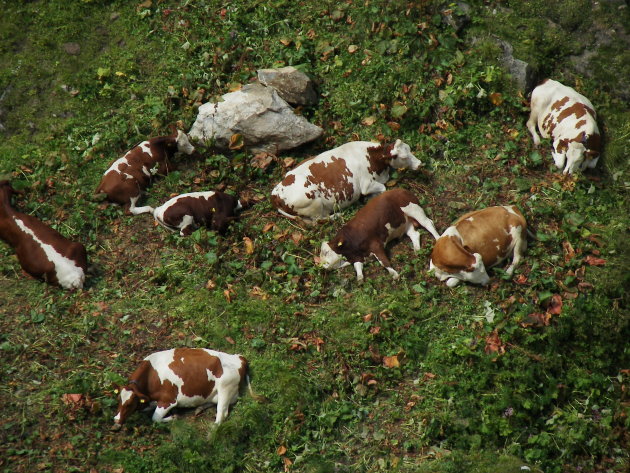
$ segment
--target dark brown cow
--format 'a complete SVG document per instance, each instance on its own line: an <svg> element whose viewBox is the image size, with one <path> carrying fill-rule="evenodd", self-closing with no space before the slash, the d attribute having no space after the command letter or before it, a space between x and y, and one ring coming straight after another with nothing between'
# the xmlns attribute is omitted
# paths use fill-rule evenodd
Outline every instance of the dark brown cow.
<svg viewBox="0 0 630 473"><path fill-rule="evenodd" d="M87 256L85 248L82 244L70 241L52 228L34 217L18 212L11 207L11 196L16 192L8 181L0 181L0 238L14 248L22 269L32 276L60 286L66 289L75 289L83 287L87 266Z"/></svg>
<svg viewBox="0 0 630 473"><path fill-rule="evenodd" d="M133 214L147 213L153 210L151 206L136 207L136 204L142 193L150 184L152 177L156 174L165 175L171 170L169 161L177 151L191 155L195 149L190 143L185 133L178 131L177 135L156 137L142 142L130 150L122 157L115 160L104 174L99 185L96 190L96 194L104 193L110 201L123 205Z"/></svg>
<svg viewBox="0 0 630 473"><path fill-rule="evenodd" d="M395 279L399 277L398 273L392 268L385 251L385 246L389 241L407 234L412 241L414 250L420 251L420 236L414 226L420 225L427 229L437 240L439 236L432 221L426 215L415 195L407 190L399 189L393 189L373 198L347 223L342 227L331 241L322 243L320 254L320 264L326 269L336 269L353 263L359 282L364 278L362 270L364 259L373 254Z"/></svg>
<svg viewBox="0 0 630 473"><path fill-rule="evenodd" d="M118 430L130 414L134 412L138 406L157 403L152 419L156 422L165 422L173 420L174 416L166 416L174 407L197 407L199 412L212 405L217 404L216 424L221 423L228 415L229 406L237 401L241 385L249 384L247 359L239 355L232 355L208 349L188 348L180 348L156 352L146 357L130 377L126 385L116 389L119 399L118 411L114 419L114 430Z"/></svg>
<svg viewBox="0 0 630 473"><path fill-rule="evenodd" d="M153 214L155 219L159 224L172 231L180 230L180 235L185 236L190 235L197 227L204 226L220 233L224 233L230 222L236 218L236 212L242 208L240 201L234 196L218 191L207 191L184 194L174 197L161 206L154 209Z"/></svg>

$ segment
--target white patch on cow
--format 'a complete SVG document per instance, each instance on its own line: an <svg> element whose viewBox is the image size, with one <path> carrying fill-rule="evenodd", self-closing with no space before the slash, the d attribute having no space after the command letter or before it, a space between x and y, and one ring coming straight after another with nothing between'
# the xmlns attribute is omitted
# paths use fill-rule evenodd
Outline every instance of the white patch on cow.
<svg viewBox="0 0 630 473"><path fill-rule="evenodd" d="M474 218L472 217L470 217L466 219L467 221L472 222L474 221Z"/></svg>
<svg viewBox="0 0 630 473"><path fill-rule="evenodd" d="M120 399L121 405L123 405L129 401L133 394L133 391L126 388L123 388L120 392Z"/></svg>
<svg viewBox="0 0 630 473"><path fill-rule="evenodd" d="M503 207L507 212L512 214L520 218L520 214L515 210L513 206L503 206Z"/></svg>
<svg viewBox="0 0 630 473"><path fill-rule="evenodd" d="M116 172L120 174L122 171L122 169L126 168L129 164L127 160L126 156L119 158L106 170L104 174L106 174L110 172Z"/></svg>
<svg viewBox="0 0 630 473"><path fill-rule="evenodd" d="M151 157L153 157L149 141L145 141L141 143L137 146L142 150L142 152L150 156Z"/></svg>
<svg viewBox="0 0 630 473"><path fill-rule="evenodd" d="M499 243L499 239L498 238L494 238L492 241L496 243Z"/></svg>
<svg viewBox="0 0 630 473"><path fill-rule="evenodd" d="M401 210L405 215L410 217L416 221L430 233L436 240L439 238L439 234L436 229L432 220L427 217L423 209L418 205L414 203L410 203L406 206L401 208ZM410 225L413 227L413 224Z"/></svg>
<svg viewBox="0 0 630 473"><path fill-rule="evenodd" d="M122 174L125 179L136 179L132 175L125 172L122 173Z"/></svg>
<svg viewBox="0 0 630 473"><path fill-rule="evenodd" d="M321 246L320 253L320 264L324 269L328 270L332 270L341 268L351 264L344 260L342 255L333 251L328 242L323 242Z"/></svg>
<svg viewBox="0 0 630 473"><path fill-rule="evenodd" d="M190 142L187 135L179 129L178 131L176 141L177 146L179 151L189 155L193 153L195 149Z"/></svg>
<svg viewBox="0 0 630 473"><path fill-rule="evenodd" d="M146 166L143 165L142 167L142 171L146 176L150 177L152 175L150 171L148 170Z"/></svg>
<svg viewBox="0 0 630 473"><path fill-rule="evenodd" d="M74 261L62 255L56 251L54 247L44 242L36 235L34 231L30 228L21 220L14 216L13 218L18 227L29 236L41 247L49 261L53 263L55 267L55 271L59 284L66 289L73 289L82 288L85 279L85 275L83 269L77 265Z"/></svg>
<svg viewBox="0 0 630 473"><path fill-rule="evenodd" d="M173 206L178 204L181 199L186 198L204 199L208 200L215 195L215 191L203 191L201 192L195 192L179 195L174 197L152 211L155 219L160 225L172 231L181 230L194 222L194 218L190 215L185 215L180 222L165 222L165 213ZM183 233L179 233L183 236Z"/></svg>

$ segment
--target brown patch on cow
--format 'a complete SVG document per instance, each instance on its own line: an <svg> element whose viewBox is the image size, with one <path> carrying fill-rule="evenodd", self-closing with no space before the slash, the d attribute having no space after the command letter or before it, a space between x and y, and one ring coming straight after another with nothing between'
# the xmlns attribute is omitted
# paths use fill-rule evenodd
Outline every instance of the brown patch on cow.
<svg viewBox="0 0 630 473"><path fill-rule="evenodd" d="M278 209L282 210L288 214L291 215L297 215L297 214L293 209L293 208L286 204L284 200L279 197L278 195L272 194L271 197L271 201L273 206Z"/></svg>
<svg viewBox="0 0 630 473"><path fill-rule="evenodd" d="M565 96L565 97L553 103L551 107L552 110L559 110L570 100L568 96Z"/></svg>
<svg viewBox="0 0 630 473"><path fill-rule="evenodd" d="M380 174L389 167L392 157L391 153L393 149L393 144L388 145L376 145L367 149L368 156L367 157L369 163L368 172L375 174Z"/></svg>
<svg viewBox="0 0 630 473"><path fill-rule="evenodd" d="M204 350L200 349L181 348L174 351L174 360L169 364L169 368L179 377L185 381L181 388L181 393L187 396L191 397L196 395L208 398L213 391L215 383L208 379L207 369L217 378L221 377L223 373L223 369L219 358L211 355Z"/></svg>
<svg viewBox="0 0 630 473"><path fill-rule="evenodd" d="M171 229L176 230L182 222L185 216L191 216L193 219L193 224L182 230L184 234L191 234L195 226L204 226L219 233L223 234L231 222L236 219L236 207L238 202L238 198L223 192L217 191L209 197L201 196L184 196L179 198L176 202L166 209L163 215L163 223Z"/></svg>
<svg viewBox="0 0 630 473"><path fill-rule="evenodd" d="M598 156L600 152L601 148L601 138L598 133L594 133L587 135L583 132L571 140L584 144L585 148L588 153L587 158L592 159Z"/></svg>
<svg viewBox="0 0 630 473"><path fill-rule="evenodd" d="M317 162L310 164L309 168L310 174L306 180L305 187L312 185L316 186L321 194L329 198L334 195L338 201L349 201L353 198L354 188L349 179L353 174L348 168L344 159L339 158L332 156L328 162ZM314 191L305 195L311 199L316 196Z"/></svg>
<svg viewBox="0 0 630 473"><path fill-rule="evenodd" d="M465 215L456 221L455 225L463 240L463 245L473 253L480 253L485 267L488 268L505 258L507 250L512 242L512 236L509 228L520 226L525 230L526 222L523 216L516 208L512 208L516 215L501 207L491 207L476 211Z"/></svg>
<svg viewBox="0 0 630 473"><path fill-rule="evenodd" d="M296 179L294 174L288 174L282 181L282 185L286 187L290 186L291 185L295 182L295 178Z"/></svg>
<svg viewBox="0 0 630 473"><path fill-rule="evenodd" d="M461 271L473 271L476 260L472 253L465 248L457 237L453 236L443 236L436 241L431 255L431 259L434 265L441 270L450 273L457 273Z"/></svg>
<svg viewBox="0 0 630 473"><path fill-rule="evenodd" d="M555 150L557 154L565 153L568 149L569 142L574 141L576 140L565 139L559 139L555 147Z"/></svg>
<svg viewBox="0 0 630 473"><path fill-rule="evenodd" d="M589 107L582 103L576 102L570 106L563 109L559 114L557 118L557 122L560 122L569 117L573 115L578 119L584 116L588 113L593 117L595 117L594 111Z"/></svg>
<svg viewBox="0 0 630 473"><path fill-rule="evenodd" d="M173 404L177 399L178 391L178 387L169 380L165 380L158 391L153 391L152 400L156 401L158 407L165 408ZM184 390L182 386L182 388L182 393Z"/></svg>
<svg viewBox="0 0 630 473"><path fill-rule="evenodd" d="M547 114L544 119L542 124L542 128L550 135L552 135L555 128L557 124L554 119L554 117L552 113Z"/></svg>
<svg viewBox="0 0 630 473"><path fill-rule="evenodd" d="M581 120L577 122L575 126L576 129L580 129L582 126L586 125L587 121L585 120Z"/></svg>
<svg viewBox="0 0 630 473"><path fill-rule="evenodd" d="M239 356L240 362L241 360L241 365L238 371L241 382L246 379L245 378L247 373L248 367L248 361L243 356Z"/></svg>

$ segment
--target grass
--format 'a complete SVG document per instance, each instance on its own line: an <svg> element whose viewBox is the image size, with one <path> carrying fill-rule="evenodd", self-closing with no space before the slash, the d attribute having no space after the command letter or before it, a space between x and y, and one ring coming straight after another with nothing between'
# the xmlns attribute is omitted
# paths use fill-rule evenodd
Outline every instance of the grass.
<svg viewBox="0 0 630 473"><path fill-rule="evenodd" d="M245 2L169 1L137 2L87 0L68 3L53 2L4 3L0 26L0 94L8 88L0 119L6 128L0 147L0 172L28 194L16 204L87 246L91 267L85 290L71 294L24 277L10 248L0 244L0 399L4 408L0 432L1 472L58 471L165 472L174 471L520 471L522 465L544 472L625 471L628 464L628 248L628 111L612 86L566 72L577 46L520 3L494 17L491 9L473 2L472 26L459 37L444 23L436 3ZM392 262L403 278L395 283L376 261L365 265L366 283L357 285L352 268L325 274L312 262L322 240L332 237L342 221L312 227L278 218L266 197L284 172L282 158L301 160L350 139L403 139L427 166L421 171L392 172L392 184L413 190L440 231L465 211L490 205L517 204L538 239L530 241L527 257L512 280L495 268L490 286L447 288L428 273L429 235L422 233L423 250L414 255L408 240L389 245ZM277 158L265 171L248 166L247 149L233 155L207 152L200 158L179 158L179 170L153 184L144 200L155 205L174 193L218 188L260 196L223 237L202 229L185 239L155 227L148 216L131 217L91 196L108 163L145 137L166 133L173 122L188 130L199 105L253 79L257 68L297 66L317 80L320 104L300 112L326 130L322 140ZM122 381L147 353L177 346L207 347L245 355L252 365L254 389L271 400L263 405L244 395L221 427L213 426L213 412L163 425L153 425L147 415L135 414L117 435L109 431L116 403L111 384ZM579 89L596 104L608 143L600 169L566 179L554 170L547 146L534 151L526 127L527 105L495 62L492 44L471 37L503 33L522 57ZM603 48L597 61L625 64L614 44ZM591 21L571 14L554 20L567 31ZM598 22L616 23L615 11L605 7ZM63 43L79 43L78 56L66 54ZM556 2L544 2L552 18L559 13ZM352 217L358 206L345 210L342 222ZM66 394L83 394L75 403Z"/></svg>

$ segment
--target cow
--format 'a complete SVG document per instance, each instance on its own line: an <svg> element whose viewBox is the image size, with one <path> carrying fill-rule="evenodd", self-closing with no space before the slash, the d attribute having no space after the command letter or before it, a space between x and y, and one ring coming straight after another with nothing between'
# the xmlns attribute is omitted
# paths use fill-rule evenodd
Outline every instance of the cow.
<svg viewBox="0 0 630 473"><path fill-rule="evenodd" d="M386 191L385 184L389 178L389 168L410 168L415 171L422 163L411 153L410 146L398 139L394 144L385 145L363 141L349 142L303 162L294 169L288 172L284 178L272 191L271 197L272 203L282 215L291 218L299 216L315 221L330 218L331 214L347 207L358 200L361 195L378 194Z"/></svg>
<svg viewBox="0 0 630 473"><path fill-rule="evenodd" d="M65 289L82 289L87 269L87 256L86 249L81 243L70 241L48 225L34 217L14 210L11 206L11 198L13 194L22 192L15 191L9 181L4 180L0 182L0 238L14 248L19 262L24 271L34 277L54 285L58 285Z"/></svg>
<svg viewBox="0 0 630 473"><path fill-rule="evenodd" d="M418 200L414 194L407 190L401 189L395 189L383 193L373 198L348 222L341 228L330 242L322 242L320 256L320 264L325 269L336 269L353 264L358 281L363 281L363 262L369 255L374 255L377 259L396 280L400 275L392 267L385 251L385 245L392 240L407 234L411 240L415 251L420 251L420 236L415 227L420 225L430 232L436 240L439 236L432 221L427 217Z"/></svg>
<svg viewBox="0 0 630 473"><path fill-rule="evenodd" d="M119 403L112 430L118 430L129 416L139 407L145 406L150 408L155 404L155 410L152 416L153 422L169 422L177 417L173 415L166 416L175 407L189 408L196 407L197 415L216 403L217 409L215 423L219 424L225 420L228 414L229 406L236 402L241 387L246 385L255 399L260 397L253 394L249 381L247 360L242 355L234 355L203 348L176 348L153 353L146 357L132 374L125 385L116 387L114 391L118 396Z"/></svg>
<svg viewBox="0 0 630 473"><path fill-rule="evenodd" d="M195 149L184 132L178 131L176 135L155 137L141 143L131 149L122 157L115 160L104 174L95 192L97 194L105 194L108 200L125 206L128 211L135 215L153 211L151 206L136 207L137 202L141 195L142 191L148 187L154 174L166 175L172 168L169 161L177 151L190 155Z"/></svg>
<svg viewBox="0 0 630 473"><path fill-rule="evenodd" d="M490 283L486 269L498 264L513 254L511 265L505 270L510 276L521 259L527 246L526 234L527 226L525 219L515 206L497 206L471 212L462 216L439 237L434 246L430 261L430 268L441 281L446 280L449 287L454 287L461 281L484 285Z"/></svg>
<svg viewBox="0 0 630 473"><path fill-rule="evenodd" d="M598 161L601 150L601 141L600 134L596 121L596 113L592 104L588 99L571 88L553 80L547 79L533 90L531 98L531 110L527 125L536 147L540 146L540 138L535 130L537 125L543 138L552 137L552 156L556 166L563 170L563 174L571 174L578 170L595 167Z"/></svg>
<svg viewBox="0 0 630 473"><path fill-rule="evenodd" d="M184 194L174 197L152 211L154 217L157 223L172 231L179 231L181 236L188 236L198 227L203 226L222 234L227 228L230 222L236 218L236 212L242 208L241 202L234 196L218 191L208 191L204 192L196 192Z"/></svg>

